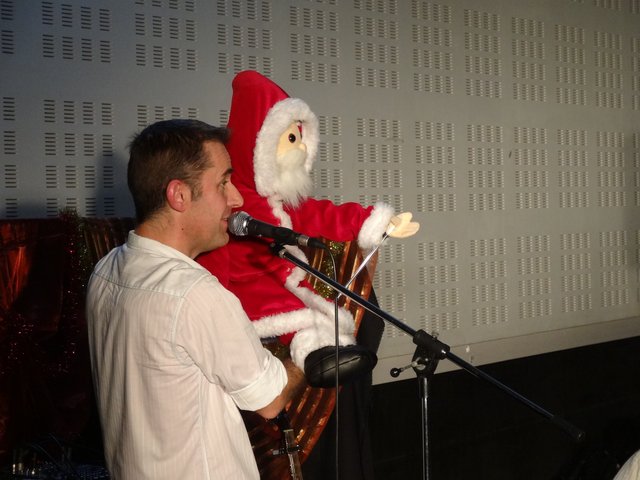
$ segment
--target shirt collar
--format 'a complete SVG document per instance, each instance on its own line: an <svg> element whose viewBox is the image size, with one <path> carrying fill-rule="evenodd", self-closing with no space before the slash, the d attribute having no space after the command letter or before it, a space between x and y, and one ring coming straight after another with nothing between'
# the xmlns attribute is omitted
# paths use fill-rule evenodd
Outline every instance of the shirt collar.
<svg viewBox="0 0 640 480"><path fill-rule="evenodd" d="M134 230L128 232L127 245L130 248L144 250L148 251L168 257L178 259L188 263L192 266L207 271L200 264L181 252L163 243L153 239L136 234Z"/></svg>

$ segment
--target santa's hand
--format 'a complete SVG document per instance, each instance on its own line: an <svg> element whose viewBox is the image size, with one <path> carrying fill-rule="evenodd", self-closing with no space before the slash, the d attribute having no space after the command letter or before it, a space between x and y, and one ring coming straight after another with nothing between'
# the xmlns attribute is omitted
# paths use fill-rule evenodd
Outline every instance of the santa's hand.
<svg viewBox="0 0 640 480"><path fill-rule="evenodd" d="M412 213L408 212L403 212L391 218L390 222L386 230L386 234L395 238L405 238L413 235L418 231L420 226L419 223L411 221L412 217Z"/></svg>

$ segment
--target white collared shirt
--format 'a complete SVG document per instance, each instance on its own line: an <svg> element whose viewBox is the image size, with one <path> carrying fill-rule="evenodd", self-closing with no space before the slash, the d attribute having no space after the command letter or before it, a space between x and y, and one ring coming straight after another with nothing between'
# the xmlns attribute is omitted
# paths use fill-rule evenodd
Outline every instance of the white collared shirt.
<svg viewBox="0 0 640 480"><path fill-rule="evenodd" d="M97 264L88 285L87 316L93 376L103 433L106 463L115 480L259 479L257 467L245 427L238 409L257 410L269 404L282 390L288 381L284 366L263 347L237 298L223 287L209 272L187 256L163 244L130 232L127 243L113 250Z"/></svg>

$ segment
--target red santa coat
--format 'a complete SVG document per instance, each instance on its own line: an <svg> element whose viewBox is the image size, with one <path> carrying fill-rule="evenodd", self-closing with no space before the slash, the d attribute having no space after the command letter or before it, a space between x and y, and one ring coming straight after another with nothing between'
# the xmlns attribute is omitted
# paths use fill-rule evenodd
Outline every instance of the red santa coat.
<svg viewBox="0 0 640 480"><path fill-rule="evenodd" d="M378 204L374 207L364 207L356 203L335 204L327 200L318 200L307 197L295 206L288 205L281 197L282 185L275 159L278 141L282 133L294 122L300 122L303 141L307 145L306 171L310 172L316 156L319 135L317 118L303 100L290 98L279 86L257 72L246 71L238 74L233 81L233 94L229 122L231 137L227 147L230 154L234 171L232 181L243 196L244 204L241 209L257 220L291 229L312 237L323 237L337 241L357 241L362 248L372 248L381 238L393 213L390 205ZM286 344L298 330L327 324L326 345L333 344L333 339L328 333L333 332L334 306L316 293L304 279L305 272L288 261L273 254L269 248L270 241L262 238L231 236L229 245L198 257L198 261L220 279L223 284L238 297L261 337L290 334L281 338ZM353 320L347 310L341 310L341 344L355 344L353 337ZM302 260L307 261L302 251L294 246L286 246L288 250Z"/></svg>

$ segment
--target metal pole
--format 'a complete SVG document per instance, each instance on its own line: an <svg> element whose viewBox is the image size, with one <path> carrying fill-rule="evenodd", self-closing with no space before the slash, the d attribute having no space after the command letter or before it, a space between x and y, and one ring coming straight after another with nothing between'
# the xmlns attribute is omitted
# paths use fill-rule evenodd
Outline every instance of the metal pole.
<svg viewBox="0 0 640 480"><path fill-rule="evenodd" d="M430 480L429 455L429 444L428 421L428 402L429 390L428 392L429 385L427 376L421 376L420 386L422 398L422 435L423 449L422 458L423 480Z"/></svg>

